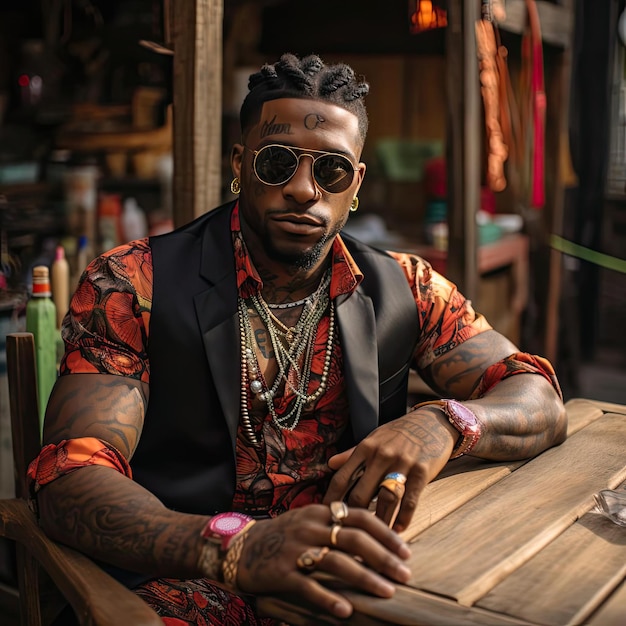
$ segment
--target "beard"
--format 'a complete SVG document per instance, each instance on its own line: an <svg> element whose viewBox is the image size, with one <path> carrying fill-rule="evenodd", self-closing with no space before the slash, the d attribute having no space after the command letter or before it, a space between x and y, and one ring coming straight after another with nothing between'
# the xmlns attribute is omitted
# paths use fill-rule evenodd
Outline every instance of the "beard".
<svg viewBox="0 0 626 626"><path fill-rule="evenodd" d="M277 248L267 230L263 231L261 239L266 253L271 260L285 264L299 270L307 271L314 267L320 260L325 253L328 244L332 242L344 226L347 220L347 215L344 220L335 224L332 229L324 234L312 247L302 252L296 252L290 253Z"/></svg>

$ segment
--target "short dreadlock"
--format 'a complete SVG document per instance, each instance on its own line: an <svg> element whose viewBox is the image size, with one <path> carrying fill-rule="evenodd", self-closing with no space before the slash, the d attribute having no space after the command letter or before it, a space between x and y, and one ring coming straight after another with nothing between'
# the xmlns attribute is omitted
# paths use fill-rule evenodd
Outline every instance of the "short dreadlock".
<svg viewBox="0 0 626 626"><path fill-rule="evenodd" d="M317 55L311 55L300 59L292 54L283 54L276 63L264 65L260 70L250 76L248 85L249 91L240 109L240 125L243 133L259 121L261 110L264 102L281 98L298 98L320 100L335 104L357 115L360 139L364 143L367 132L368 120L364 99L369 91L369 84L363 80L357 79L352 68L345 64L325 65Z"/></svg>

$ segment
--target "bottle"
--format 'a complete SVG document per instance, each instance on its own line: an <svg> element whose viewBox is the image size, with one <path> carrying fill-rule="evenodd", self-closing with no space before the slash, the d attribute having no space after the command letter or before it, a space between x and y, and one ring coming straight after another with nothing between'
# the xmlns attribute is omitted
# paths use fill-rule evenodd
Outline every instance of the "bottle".
<svg viewBox="0 0 626 626"><path fill-rule="evenodd" d="M63 246L58 245L56 248L54 261L51 266L51 287L52 299L56 308L56 327L60 330L63 319L69 308L69 266Z"/></svg>
<svg viewBox="0 0 626 626"><path fill-rule="evenodd" d="M26 330L34 335L36 367L37 371L38 403L41 429L43 426L43 420L49 396L56 381L57 375L57 345L56 308L51 298L49 272L48 267L39 265L34 267L32 271L32 296L26 306Z"/></svg>
<svg viewBox="0 0 626 626"><path fill-rule="evenodd" d="M52 299L55 305L56 313L56 325L57 331L56 335L57 345L56 361L57 367L63 355L64 349L64 344L60 331L63 320L69 308L70 274L69 264L63 246L59 245L56 249L55 254L55 258L51 266L51 287Z"/></svg>
<svg viewBox="0 0 626 626"><path fill-rule="evenodd" d="M144 212L138 204L135 198L129 197L124 202L123 207L122 220L122 229L125 241L127 242L142 238L147 236L148 232L147 218Z"/></svg>

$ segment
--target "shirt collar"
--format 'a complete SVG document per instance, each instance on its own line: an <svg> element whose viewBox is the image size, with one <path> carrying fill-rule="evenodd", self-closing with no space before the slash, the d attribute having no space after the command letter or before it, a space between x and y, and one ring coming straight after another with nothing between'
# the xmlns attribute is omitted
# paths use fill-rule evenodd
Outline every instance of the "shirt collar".
<svg viewBox="0 0 626 626"><path fill-rule="evenodd" d="M233 240L238 291L240 296L245 299L261 290L263 283L248 253L241 231L238 201L231 215L231 231ZM331 273L330 294L331 300L342 294L349 294L353 292L362 280L363 276L340 236L336 236L333 242L331 254Z"/></svg>

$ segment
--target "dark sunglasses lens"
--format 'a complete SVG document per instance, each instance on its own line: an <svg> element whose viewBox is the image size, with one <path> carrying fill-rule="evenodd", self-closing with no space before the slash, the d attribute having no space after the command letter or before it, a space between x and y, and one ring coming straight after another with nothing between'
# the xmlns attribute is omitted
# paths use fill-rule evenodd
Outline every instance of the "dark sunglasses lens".
<svg viewBox="0 0 626 626"><path fill-rule="evenodd" d="M262 182L271 185L277 185L286 182L296 171L298 162L295 154L286 148L278 146L267 146L259 151L256 156L255 163L255 170L258 177Z"/></svg>
<svg viewBox="0 0 626 626"><path fill-rule="evenodd" d="M354 175L354 170L350 161L346 158L340 155L331 155L320 156L315 162L314 167L314 176L318 184L326 191L332 193L339 193L348 189L352 182Z"/></svg>

